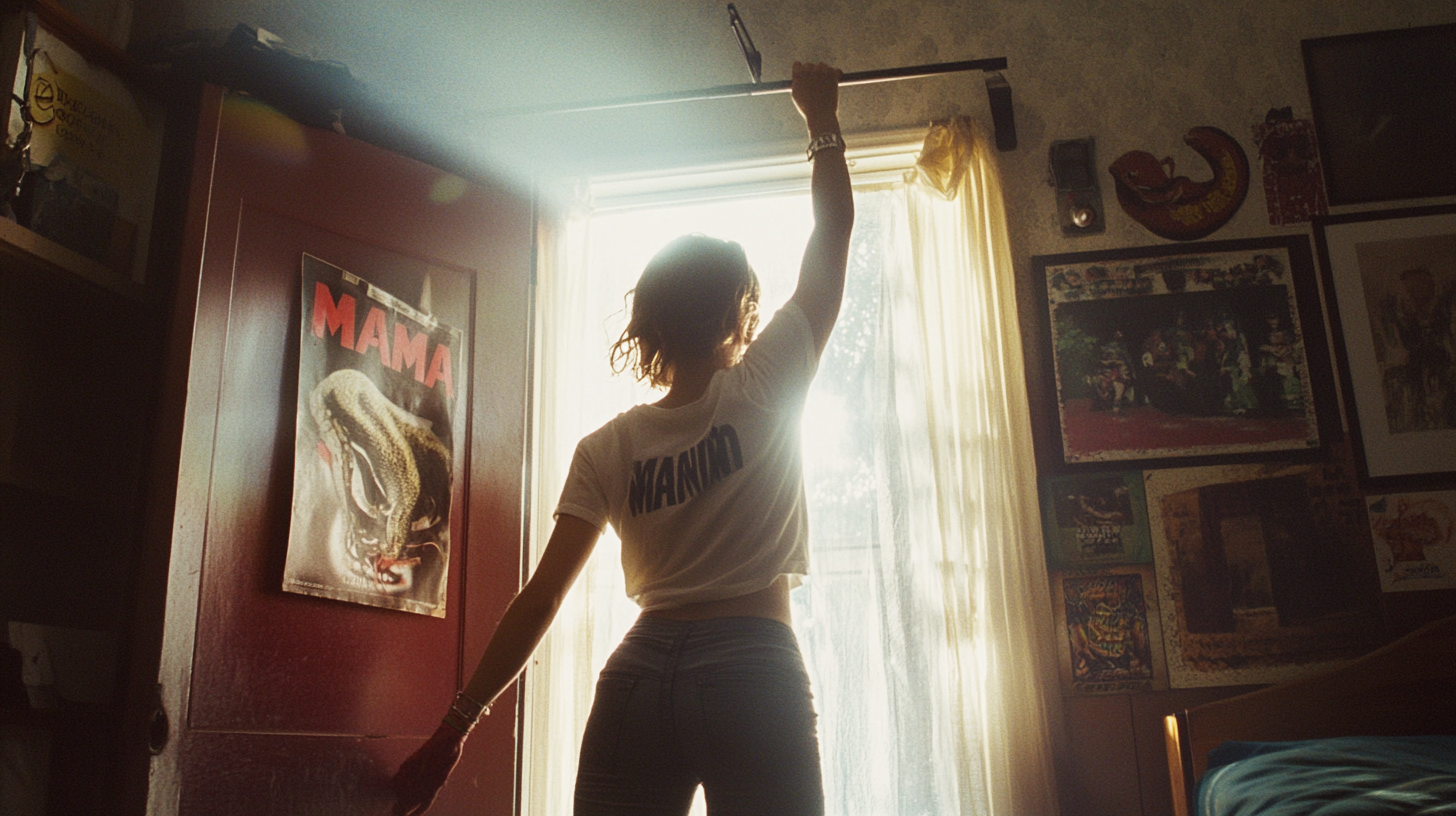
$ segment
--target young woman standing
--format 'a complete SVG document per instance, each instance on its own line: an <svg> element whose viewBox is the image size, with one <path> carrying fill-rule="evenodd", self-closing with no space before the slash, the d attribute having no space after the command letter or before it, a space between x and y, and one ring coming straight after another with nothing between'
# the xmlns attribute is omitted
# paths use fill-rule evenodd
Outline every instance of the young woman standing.
<svg viewBox="0 0 1456 816"><path fill-rule="evenodd" d="M515 679L537 646L607 523L620 535L627 592L644 610L601 673L581 749L575 797L577 814L686 814L701 783L710 815L822 814L824 807L814 712L804 665L791 629L789 590L809 570L799 431L805 395L840 309L854 211L837 114L839 71L824 64L794 64L791 95L808 128L814 223L794 294L757 337L759 284L738 244L695 235L677 238L651 260L633 291L630 324L611 352L613 366L669 391L661 401L632 408L580 441L555 516L555 526L536 571L507 610L470 681L455 699L437 732L398 770L396 814L423 814L453 768L466 735L494 698Z"/></svg>

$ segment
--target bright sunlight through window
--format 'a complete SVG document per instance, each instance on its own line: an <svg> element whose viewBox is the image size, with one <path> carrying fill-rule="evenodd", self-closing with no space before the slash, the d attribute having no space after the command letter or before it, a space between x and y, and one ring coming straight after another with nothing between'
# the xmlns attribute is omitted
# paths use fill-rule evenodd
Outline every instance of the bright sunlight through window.
<svg viewBox="0 0 1456 816"><path fill-rule="evenodd" d="M826 811L837 816L930 816L1054 810L1048 702L1056 697L1047 600L1021 358L1012 304L1015 288L998 179L983 142L965 122L933 125L926 136L886 135L853 159L856 215L841 311L808 394L802 425L811 572L791 596L795 632L804 653L817 709ZM542 220L543 274L538 285L540 399L535 540L542 541L576 441L633 405L661 397L626 378L611 376L606 352L625 324L624 298L653 254L672 238L692 231L740 242L763 283L762 316L767 321L792 292L812 221L805 163L788 157L656 174L594 180L596 208ZM559 615L543 654L528 673L528 812L536 816L570 815L577 753L598 671L638 613L623 593L619 543L606 534Z"/></svg>

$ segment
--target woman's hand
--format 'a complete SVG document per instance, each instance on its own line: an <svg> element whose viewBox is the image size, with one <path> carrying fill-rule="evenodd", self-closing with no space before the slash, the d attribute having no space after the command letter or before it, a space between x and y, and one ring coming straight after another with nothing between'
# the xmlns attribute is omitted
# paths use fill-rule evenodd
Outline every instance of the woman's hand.
<svg viewBox="0 0 1456 816"><path fill-rule="evenodd" d="M428 809L460 758L466 734L457 729L442 723L437 730L418 750L401 765L391 783L396 796L393 816L419 816Z"/></svg>
<svg viewBox="0 0 1456 816"><path fill-rule="evenodd" d="M829 133L839 133L839 125L837 117L838 97L838 83L843 73L838 69L822 63L804 63L794 62L792 69L791 95L796 106L805 120L811 137Z"/></svg>

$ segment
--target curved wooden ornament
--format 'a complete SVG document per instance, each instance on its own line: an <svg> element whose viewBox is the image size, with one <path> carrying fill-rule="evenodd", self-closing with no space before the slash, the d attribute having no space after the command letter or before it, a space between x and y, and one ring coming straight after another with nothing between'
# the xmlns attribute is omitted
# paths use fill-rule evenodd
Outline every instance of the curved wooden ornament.
<svg viewBox="0 0 1456 816"><path fill-rule="evenodd" d="M1208 181L1195 182L1185 176L1174 176L1174 161L1167 157L1160 161L1146 151L1130 151L1117 158L1109 167L1121 206L1129 215L1156 235L1173 240L1195 240L1207 236L1228 222L1243 204L1249 185L1250 169L1246 153L1234 138L1220 129L1209 127L1194 127L1185 136L1183 140L1209 163L1214 176Z"/></svg>

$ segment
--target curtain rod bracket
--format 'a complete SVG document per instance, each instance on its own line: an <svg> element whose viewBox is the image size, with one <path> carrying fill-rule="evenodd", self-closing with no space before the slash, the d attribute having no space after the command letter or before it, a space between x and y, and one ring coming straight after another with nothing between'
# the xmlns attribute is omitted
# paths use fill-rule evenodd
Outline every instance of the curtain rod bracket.
<svg viewBox="0 0 1456 816"><path fill-rule="evenodd" d="M1016 149L1017 144L1011 88L1009 83L999 71L988 69L985 73L985 80L990 110L992 116L996 146L999 151L1010 151Z"/></svg>

